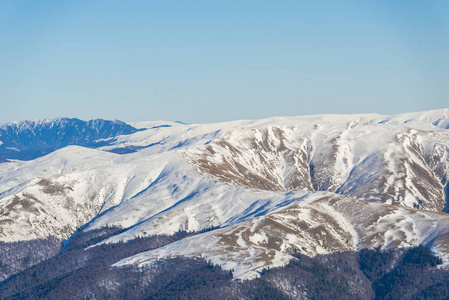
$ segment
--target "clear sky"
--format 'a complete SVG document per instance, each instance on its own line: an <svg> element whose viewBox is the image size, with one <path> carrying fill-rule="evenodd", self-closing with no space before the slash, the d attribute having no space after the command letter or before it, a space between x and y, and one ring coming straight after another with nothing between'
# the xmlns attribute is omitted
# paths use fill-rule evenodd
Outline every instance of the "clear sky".
<svg viewBox="0 0 449 300"><path fill-rule="evenodd" d="M2 0L0 4L0 123L16 120L63 117L119 119L124 121L165 120L203 123L239 119L335 113L378 113L391 114L449 107L449 1L389 1L385 0L361 1L265 1L261 0L115 1L78 0L68 1Z"/></svg>

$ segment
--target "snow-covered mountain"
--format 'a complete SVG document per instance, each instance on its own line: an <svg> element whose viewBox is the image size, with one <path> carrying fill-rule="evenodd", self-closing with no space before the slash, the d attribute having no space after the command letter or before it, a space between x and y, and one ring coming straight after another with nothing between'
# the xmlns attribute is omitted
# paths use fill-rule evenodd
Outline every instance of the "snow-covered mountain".
<svg viewBox="0 0 449 300"><path fill-rule="evenodd" d="M0 241L28 240L50 236L66 240L78 227L85 231L116 225L124 229L100 243L114 243L157 234L171 234L179 230L198 231L210 228L218 228L117 262L114 266L130 265L149 266L153 260L178 255L207 257L213 262L235 270L237 278L252 278L263 268L282 265L290 260L295 251L311 255L374 247L390 248L414 246L425 242L449 262L449 218L446 213L449 189L449 109L392 116L371 115L331 115L275 118L208 124L188 124L158 121L127 124L117 121L64 119L9 123L0 128L0 200Z"/></svg>

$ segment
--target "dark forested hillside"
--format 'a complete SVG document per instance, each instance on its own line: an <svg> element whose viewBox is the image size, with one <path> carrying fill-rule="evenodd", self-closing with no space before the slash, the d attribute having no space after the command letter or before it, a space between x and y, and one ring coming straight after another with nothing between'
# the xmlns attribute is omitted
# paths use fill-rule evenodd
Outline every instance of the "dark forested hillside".
<svg viewBox="0 0 449 300"><path fill-rule="evenodd" d="M49 238L29 241L9 242L0 242L0 262L11 263L18 269L27 269L58 254L61 250L61 244L59 240L50 236ZM0 281L5 279L12 275L17 273L17 271L6 267L0 264Z"/></svg>
<svg viewBox="0 0 449 300"><path fill-rule="evenodd" d="M442 299L449 296L449 271L435 267L441 263L441 259L433 255L428 248L421 246L415 248L384 251L377 249L319 255L312 258L298 254L287 266L262 271L259 279L242 281L233 279L233 270L224 270L219 266L199 258L177 257L158 261L149 267L143 268L127 267L111 268L112 264L125 257L147 250L156 248L192 234L180 232L172 236L155 236L133 240L127 243L109 244L87 249L89 245L100 240L117 231L117 228L108 228L95 232L79 233L75 235L59 254L48 252L49 257L29 258L30 263L38 263L34 266L27 269L27 273L60 288L60 290L24 274L16 274L0 283L0 297L11 299L73 299L67 292L75 294L86 299L430 299ZM36 240L33 245L37 248L44 249L52 241L42 240L40 247ZM11 252L4 251L2 256L4 260L13 259ZM2 267L2 276L12 275ZM14 247L19 250L21 245L16 243ZM22 263L22 268L28 267ZM3 250L12 248L2 247Z"/></svg>

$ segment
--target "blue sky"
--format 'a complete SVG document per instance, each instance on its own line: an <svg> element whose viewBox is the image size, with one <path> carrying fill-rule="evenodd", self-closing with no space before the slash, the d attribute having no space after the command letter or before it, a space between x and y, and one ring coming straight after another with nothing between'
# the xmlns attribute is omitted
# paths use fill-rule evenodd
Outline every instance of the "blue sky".
<svg viewBox="0 0 449 300"><path fill-rule="evenodd" d="M120 119L126 121L153 120L176 120L199 123L280 116L338 113L378 113L391 114L449 107L449 1L254 1L248 0L168 1L38 1L4 0L0 5L0 123L16 120L61 117Z"/></svg>

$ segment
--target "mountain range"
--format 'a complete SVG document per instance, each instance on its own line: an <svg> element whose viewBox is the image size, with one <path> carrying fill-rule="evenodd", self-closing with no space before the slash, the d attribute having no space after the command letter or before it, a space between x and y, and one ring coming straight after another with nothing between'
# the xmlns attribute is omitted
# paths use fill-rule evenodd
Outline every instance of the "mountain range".
<svg viewBox="0 0 449 300"><path fill-rule="evenodd" d="M5 244L24 243L52 238L65 249L78 233L90 234L111 228L117 229L87 245L85 249L117 244L125 245L139 239L187 232L185 237L111 262L110 268L155 268L156 262L177 257L201 258L232 272L234 280L256 279L266 270L284 266L301 254L310 257L377 248L387 251L424 245L442 259L442 269L449 263L449 109L438 110L389 116L376 114L285 117L206 124L186 124L178 122L153 121L132 123L97 119L89 121L66 118L8 123L0 126L0 241Z"/></svg>

